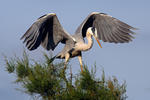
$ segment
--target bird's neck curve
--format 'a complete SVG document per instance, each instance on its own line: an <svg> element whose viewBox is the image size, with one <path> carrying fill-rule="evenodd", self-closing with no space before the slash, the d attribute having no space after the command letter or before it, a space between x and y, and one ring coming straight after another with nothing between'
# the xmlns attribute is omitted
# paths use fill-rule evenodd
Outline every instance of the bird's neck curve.
<svg viewBox="0 0 150 100"><path fill-rule="evenodd" d="M77 43L75 47L76 50L79 51L86 51L90 49L91 49L92 45L93 47L93 42L92 35L91 34L87 32L86 36L88 43L80 42Z"/></svg>
<svg viewBox="0 0 150 100"><path fill-rule="evenodd" d="M86 51L92 48L93 44L92 34L91 36L91 34L87 32L86 37L88 42L89 43L85 44L85 50L83 51Z"/></svg>

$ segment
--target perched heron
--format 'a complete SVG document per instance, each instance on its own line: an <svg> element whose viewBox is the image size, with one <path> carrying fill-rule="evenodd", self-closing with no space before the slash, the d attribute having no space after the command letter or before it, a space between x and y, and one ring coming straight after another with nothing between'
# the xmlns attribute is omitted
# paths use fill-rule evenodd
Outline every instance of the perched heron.
<svg viewBox="0 0 150 100"><path fill-rule="evenodd" d="M30 50L34 50L35 49L41 45L47 50L54 50L57 45L61 42L61 43L65 44L65 45L62 51L55 56L55 58L65 59L65 63L66 65L69 59L70 58L78 56L79 62L81 67L81 71L83 71L82 62L82 51L86 51L90 49L93 45L93 41L92 36L95 38L101 48L102 48L101 44L100 44L99 40L101 40L105 42L116 43L126 43L131 42L134 37L131 35L135 34L132 30L137 29L115 18L104 13L94 12L90 13L87 17L81 24L77 29L74 35L72 35L68 34L68 32L64 30L59 21L55 13L51 13L44 15L37 19L21 38L22 39L24 39L23 43L26 43L26 47ZM88 43L85 43L84 39L86 36Z"/></svg>

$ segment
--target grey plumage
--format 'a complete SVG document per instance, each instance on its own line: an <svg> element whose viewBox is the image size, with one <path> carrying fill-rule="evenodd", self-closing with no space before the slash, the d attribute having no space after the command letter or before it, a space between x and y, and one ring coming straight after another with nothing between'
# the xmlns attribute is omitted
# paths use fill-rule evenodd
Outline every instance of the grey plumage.
<svg viewBox="0 0 150 100"><path fill-rule="evenodd" d="M57 46L59 42L64 43L66 43L66 41L70 41L68 42L73 43L73 39L72 39L71 35L70 35L66 32L65 31L60 24L58 19L56 15L52 13L50 14L48 14L41 17L34 23L32 25L22 37L21 39L25 38L24 41L25 44L26 42L26 45L29 50L33 50L37 48L40 44L47 50L54 50L56 46Z"/></svg>
<svg viewBox="0 0 150 100"><path fill-rule="evenodd" d="M98 36L99 40L103 40L104 42L108 42L121 43L128 42L132 40L133 36L130 34L134 34L135 33L130 30L131 29L137 29L121 21L106 14L97 12L94 12L90 14L81 24L77 29L75 33L78 34L82 33L82 36L85 37L86 35L86 30L90 27L94 27L96 28L98 32Z"/></svg>
<svg viewBox="0 0 150 100"><path fill-rule="evenodd" d="M67 63L70 57L73 57L78 56L81 67L81 71L82 69L82 55L81 51L85 51L90 49L92 46L93 45L92 36L95 38L100 46L101 48L101 45L99 41L97 40L101 40L105 42L120 43L126 43L132 41L134 32L130 30L132 30L137 29L121 21L106 14L97 12L94 12L87 16L87 17L80 25L77 29L74 35L70 35L64 30L59 21L55 13L52 13L41 16L37 21L32 24L32 25L26 32L22 37L21 39L24 39L23 43L26 43L26 47L30 50L34 50L35 49L41 45L47 50L54 50L57 45L61 42L61 43L65 44L65 46L63 50L58 54L53 58L65 58L65 62ZM84 41L85 36L86 37L88 41L87 45Z"/></svg>

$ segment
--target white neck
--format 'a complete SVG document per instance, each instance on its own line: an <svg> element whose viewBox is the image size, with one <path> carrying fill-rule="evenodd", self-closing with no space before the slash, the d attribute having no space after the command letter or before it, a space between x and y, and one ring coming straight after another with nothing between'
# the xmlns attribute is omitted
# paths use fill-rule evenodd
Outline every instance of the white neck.
<svg viewBox="0 0 150 100"><path fill-rule="evenodd" d="M91 49L92 45L93 47L93 42L92 35L91 34L87 32L86 37L88 41L88 43L87 44L82 42L83 43L79 43L76 47L77 50L82 51L86 51L90 49Z"/></svg>
<svg viewBox="0 0 150 100"><path fill-rule="evenodd" d="M84 51L86 51L92 48L93 44L93 42L92 35L89 33L87 33L86 36L88 43L86 45L85 43L85 47Z"/></svg>

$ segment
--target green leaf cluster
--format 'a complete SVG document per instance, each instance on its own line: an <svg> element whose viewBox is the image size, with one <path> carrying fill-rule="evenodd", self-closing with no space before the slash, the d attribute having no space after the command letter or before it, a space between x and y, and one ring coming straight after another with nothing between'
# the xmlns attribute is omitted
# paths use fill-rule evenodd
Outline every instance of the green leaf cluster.
<svg viewBox="0 0 150 100"><path fill-rule="evenodd" d="M96 78L96 68L93 68L90 72L87 67L88 66L84 66L84 68L83 72L79 72L78 74L74 75L71 69L68 73L64 67L64 63L62 62L53 64L54 59L45 54L44 55L45 59L45 63L39 63L35 61L33 62L35 63L31 64L30 65L28 56L24 51L23 58L16 58L12 59L12 57L9 61L6 57L6 68L9 73L12 73L16 75L16 83L20 83L25 93L27 93L32 96L37 96L39 100L40 99L47 100L124 100L127 98L126 93L126 85L125 81L124 83L120 85L117 79L118 78L113 77L108 79L105 78L104 70L103 72L100 78Z"/></svg>

